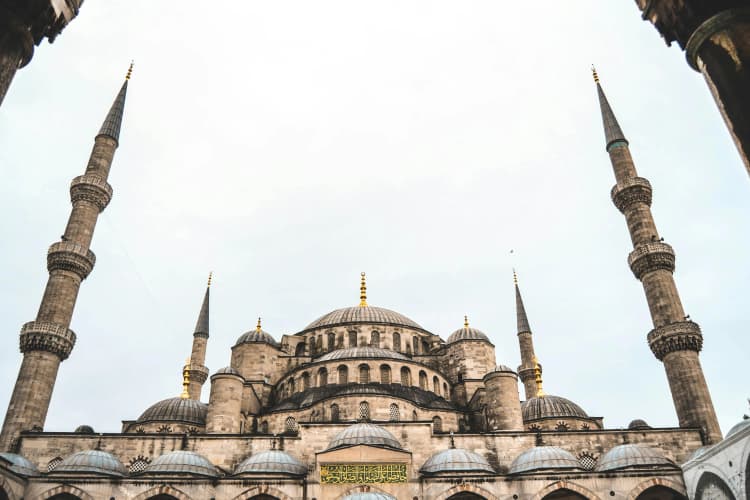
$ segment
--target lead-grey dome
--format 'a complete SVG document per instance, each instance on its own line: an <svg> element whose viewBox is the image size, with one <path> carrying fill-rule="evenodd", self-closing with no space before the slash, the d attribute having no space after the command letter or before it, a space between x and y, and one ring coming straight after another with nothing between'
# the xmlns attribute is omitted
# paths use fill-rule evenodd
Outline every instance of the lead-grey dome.
<svg viewBox="0 0 750 500"><path fill-rule="evenodd" d="M303 476L307 474L307 466L284 451L278 450L269 450L254 454L242 461L236 468L235 474L241 474L245 473L252 474L262 473L281 474L285 474L297 476Z"/></svg>
<svg viewBox="0 0 750 500"><path fill-rule="evenodd" d="M577 459L569 452L558 447L550 446L538 446L525 451L513 460L509 470L511 474L535 471L540 470L556 470L579 469L581 466Z"/></svg>
<svg viewBox="0 0 750 500"><path fill-rule="evenodd" d="M255 343L262 343L269 344L275 347L279 347L279 345L273 337L273 336L264 330L255 328L257 329L246 332L239 337L234 345L237 346L242 344Z"/></svg>
<svg viewBox="0 0 750 500"><path fill-rule="evenodd" d="M158 457L146 467L143 474L192 474L210 477L219 477L219 471L203 456L191 451L177 450L165 454Z"/></svg>
<svg viewBox="0 0 750 500"><path fill-rule="evenodd" d="M449 344L465 340L480 340L490 342L490 341L486 334L480 330L475 328L469 327L465 327L455 331L448 337L447 342Z"/></svg>
<svg viewBox="0 0 750 500"><path fill-rule="evenodd" d="M451 448L432 455L424 464L419 471L424 474L432 474L444 472L479 472L496 473L485 458L478 454L468 450L459 448L455 449Z"/></svg>
<svg viewBox="0 0 750 500"><path fill-rule="evenodd" d="M95 433L93 427L84 424L77 427L74 432L80 434L86 434L90 435Z"/></svg>
<svg viewBox="0 0 750 500"><path fill-rule="evenodd" d="M230 366L229 366L216 370L213 375L222 374L229 374L234 375L241 376L240 372L234 368Z"/></svg>
<svg viewBox="0 0 750 500"><path fill-rule="evenodd" d="M398 352L376 347L371 347L354 347L336 350L326 353L315 361L326 361L356 358L382 358L391 359L408 360L409 358Z"/></svg>
<svg viewBox="0 0 750 500"><path fill-rule="evenodd" d="M603 455L598 462L596 470L601 471L609 471L626 468L634 467L674 465L670 460L665 457L661 451L642 444L624 444L616 446Z"/></svg>
<svg viewBox="0 0 750 500"><path fill-rule="evenodd" d="M396 498L388 494L380 492L363 492L359 493L354 493L346 496L341 500L397 500Z"/></svg>
<svg viewBox="0 0 750 500"><path fill-rule="evenodd" d="M10 469L20 475L25 476L34 476L39 474L38 468L30 461L21 455L12 453L0 453L0 457L10 462Z"/></svg>
<svg viewBox="0 0 750 500"><path fill-rule="evenodd" d="M359 445L366 445L401 450L402 447L398 440L389 432L380 426L369 423L359 423L348 427L336 434L328 446L328 450L344 447Z"/></svg>
<svg viewBox="0 0 750 500"><path fill-rule="evenodd" d="M734 425L726 434L725 439L729 437L742 431L743 429L750 428L750 419L746 419Z"/></svg>
<svg viewBox="0 0 750 500"><path fill-rule="evenodd" d="M385 308L370 306L353 306L332 311L320 317L308 325L299 333L303 333L311 330L344 325L361 324L379 324L393 326L403 326L414 329L425 331L419 324L407 317L397 312Z"/></svg>
<svg viewBox="0 0 750 500"><path fill-rule="evenodd" d="M187 398L176 397L163 400L156 403L143 412L143 414L137 419L137 423L143 423L156 421L181 422L204 426L206 421L207 405L199 401Z"/></svg>
<svg viewBox="0 0 750 500"><path fill-rule="evenodd" d="M565 398L552 395L547 395L540 397L534 397L529 399L521 404L523 422L536 420L549 417L564 418L588 418L588 416L582 408L573 402Z"/></svg>
<svg viewBox="0 0 750 500"><path fill-rule="evenodd" d="M651 426L647 424L648 423L644 420L640 419L636 419L632 421L631 421L628 426L628 430L638 430L651 429Z"/></svg>
<svg viewBox="0 0 750 500"><path fill-rule="evenodd" d="M88 473L112 476L122 477L126 475L127 471L124 465L115 457L110 453L99 450L88 450L75 453L62 460L49 474L68 473Z"/></svg>

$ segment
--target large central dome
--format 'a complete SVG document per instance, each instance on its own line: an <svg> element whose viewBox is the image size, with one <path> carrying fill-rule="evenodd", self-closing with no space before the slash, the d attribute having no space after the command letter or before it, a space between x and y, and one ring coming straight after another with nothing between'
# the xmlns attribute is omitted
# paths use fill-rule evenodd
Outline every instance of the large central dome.
<svg viewBox="0 0 750 500"><path fill-rule="evenodd" d="M367 324L379 324L393 326L402 326L425 331L419 324L407 317L397 312L384 308L366 305L364 306L356 306L338 309L328 313L315 320L306 327L300 333L323 328L364 323Z"/></svg>

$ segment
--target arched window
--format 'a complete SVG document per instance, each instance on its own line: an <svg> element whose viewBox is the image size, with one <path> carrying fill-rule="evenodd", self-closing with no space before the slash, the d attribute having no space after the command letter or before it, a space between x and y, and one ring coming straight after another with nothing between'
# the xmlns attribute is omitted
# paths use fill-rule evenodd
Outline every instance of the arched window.
<svg viewBox="0 0 750 500"><path fill-rule="evenodd" d="M444 382L443 385L443 396L445 399L449 399L450 397L450 395L447 383Z"/></svg>
<svg viewBox="0 0 750 500"><path fill-rule="evenodd" d="M380 334L378 331L374 331L372 332L371 333L371 346L374 347L380 347Z"/></svg>
<svg viewBox="0 0 750 500"><path fill-rule="evenodd" d="M321 368L318 372L318 385L319 387L323 387L327 385L328 381L328 376L327 369L325 368Z"/></svg>
<svg viewBox="0 0 750 500"><path fill-rule="evenodd" d="M302 386L303 390L306 390L310 388L310 376L308 372L306 372L302 374Z"/></svg>
<svg viewBox="0 0 750 500"><path fill-rule="evenodd" d="M407 387L411 387L412 385L411 376L411 372L409 368L407 367L402 367L400 371L401 384Z"/></svg>
<svg viewBox="0 0 750 500"><path fill-rule="evenodd" d="M428 390L427 374L423 371L419 371L419 387L424 390Z"/></svg>
<svg viewBox="0 0 750 500"><path fill-rule="evenodd" d="M313 355L317 353L317 338L313 335L310 339L310 349L311 355Z"/></svg>
<svg viewBox="0 0 750 500"><path fill-rule="evenodd" d="M363 364L359 366L359 383L364 384L369 383L370 381L370 370L368 365L364 364Z"/></svg>
<svg viewBox="0 0 750 500"><path fill-rule="evenodd" d="M393 336L393 350L397 352L401 352L401 338L400 333L394 331Z"/></svg>
<svg viewBox="0 0 750 500"><path fill-rule="evenodd" d="M416 336L414 337L412 337L412 348L413 352L415 355L419 353L418 348L418 340Z"/></svg>
<svg viewBox="0 0 750 500"><path fill-rule="evenodd" d="M435 433L439 433L443 432L442 425L442 421L441 417L437 416L434 416L432 420L433 428L433 432Z"/></svg>
<svg viewBox="0 0 750 500"><path fill-rule="evenodd" d="M710 499L715 500L735 500L735 497L732 492L730 487L718 476L710 472L703 472L699 479L696 489L695 496L695 500L706 500Z"/></svg>
<svg viewBox="0 0 750 500"><path fill-rule="evenodd" d="M336 333L330 332L327 335L327 347L328 351L331 351L335 349L335 343L336 339L335 334Z"/></svg>
<svg viewBox="0 0 750 500"><path fill-rule="evenodd" d="M331 416L331 421L334 422L339 422L340 418L340 412L339 407L336 403L332 404L330 408Z"/></svg>
<svg viewBox="0 0 750 500"><path fill-rule="evenodd" d="M405 345L405 353L410 356L412 354L412 350L411 345L408 343L408 339Z"/></svg>
<svg viewBox="0 0 750 500"><path fill-rule="evenodd" d="M368 402L364 401L362 401L359 405L359 419L365 421L369 421L370 419L370 408Z"/></svg>
<svg viewBox="0 0 750 500"><path fill-rule="evenodd" d="M439 380L437 376L434 376L433 379L433 392L437 394L438 395L440 395L440 385Z"/></svg>
<svg viewBox="0 0 750 500"><path fill-rule="evenodd" d="M317 336L316 345L316 352L320 353L321 352L323 351L323 337L322 335L318 337Z"/></svg>
<svg viewBox="0 0 750 500"><path fill-rule="evenodd" d="M357 332L355 331L350 331L349 333L348 331L349 339L349 347L357 347Z"/></svg>
<svg viewBox="0 0 750 500"><path fill-rule="evenodd" d="M290 416L286 418L285 425L285 429L287 433L292 434L296 434L298 431L298 426L295 418Z"/></svg>
<svg viewBox="0 0 750 500"><path fill-rule="evenodd" d="M391 382L391 369L389 365L380 365L380 375L381 383L384 384L390 384Z"/></svg>
<svg viewBox="0 0 750 500"><path fill-rule="evenodd" d="M398 422L400 419L400 412L399 408L397 404L394 403L390 405L389 410L389 420L392 422Z"/></svg>
<svg viewBox="0 0 750 500"><path fill-rule="evenodd" d="M421 343L421 352L424 354L428 354L430 350L429 345L426 341L423 340Z"/></svg>
<svg viewBox="0 0 750 500"><path fill-rule="evenodd" d="M268 422L267 421L263 421L260 426L260 433L264 434L268 434L269 426Z"/></svg>
<svg viewBox="0 0 750 500"><path fill-rule="evenodd" d="M348 370L347 366L343 365L340 365L337 370L338 374L338 383L340 384L344 384L348 383Z"/></svg>
<svg viewBox="0 0 750 500"><path fill-rule="evenodd" d="M412 419L413 421L417 421L418 419L418 415L415 409L412 414Z"/></svg>
<svg viewBox="0 0 750 500"><path fill-rule="evenodd" d="M292 378L290 378L288 384L289 394L291 395L295 393L295 380L292 376Z"/></svg>
<svg viewBox="0 0 750 500"><path fill-rule="evenodd" d="M570 429L569 425L563 421L559 421L556 426L554 430L562 432L566 431L569 431Z"/></svg>
<svg viewBox="0 0 750 500"><path fill-rule="evenodd" d="M295 350L295 355L298 356L305 356L306 352L306 345L304 341L297 344Z"/></svg>
<svg viewBox="0 0 750 500"><path fill-rule="evenodd" d="M55 469L63 460L61 457L57 457L50 460L50 461L47 465L47 471L49 472Z"/></svg>

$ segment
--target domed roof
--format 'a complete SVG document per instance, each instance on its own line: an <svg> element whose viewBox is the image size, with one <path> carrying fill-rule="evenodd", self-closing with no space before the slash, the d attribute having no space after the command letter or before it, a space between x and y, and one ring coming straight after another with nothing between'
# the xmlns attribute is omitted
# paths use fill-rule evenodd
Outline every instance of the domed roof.
<svg viewBox="0 0 750 500"><path fill-rule="evenodd" d="M398 352L376 347L371 347L354 347L342 349L338 349L327 353L317 359L316 361L326 361L356 358L381 358L407 360L410 358Z"/></svg>
<svg viewBox="0 0 750 500"><path fill-rule="evenodd" d="M162 455L158 457L151 463L146 468L143 472L145 474L193 474L211 477L218 477L219 473L217 469L203 456L191 451L177 450Z"/></svg>
<svg viewBox="0 0 750 500"><path fill-rule="evenodd" d="M451 448L432 455L424 464L419 471L425 474L431 474L443 472L479 472L496 473L490 465L485 458L478 454L468 450L459 448Z"/></svg>
<svg viewBox="0 0 750 500"><path fill-rule="evenodd" d="M608 471L630 467L668 465L674 465L671 461L666 458L661 451L642 444L624 444L616 446L603 455L599 461L596 470L601 471Z"/></svg>
<svg viewBox="0 0 750 500"><path fill-rule="evenodd" d="M199 401L187 398L174 397L160 401L150 407L137 419L137 423L156 421L183 422L204 426L206 421L207 405Z"/></svg>
<svg viewBox="0 0 750 500"><path fill-rule="evenodd" d="M88 425L81 425L76 428L74 432L80 434L93 434L95 433L94 428Z"/></svg>
<svg viewBox="0 0 750 500"><path fill-rule="evenodd" d="M99 450L87 450L75 453L65 458L50 472L51 474L64 473L90 473L121 477L126 475L127 471L124 465L115 457L110 453Z"/></svg>
<svg viewBox="0 0 750 500"><path fill-rule="evenodd" d="M403 326L414 329L426 331L419 324L407 317L397 312L385 308L370 306L355 306L335 310L324 315L314 321L308 325L299 333L303 333L311 330L329 327L364 323L365 324L378 324L396 326Z"/></svg>
<svg viewBox="0 0 750 500"><path fill-rule="evenodd" d="M489 371L485 374L485 378L486 377L494 373L510 373L516 375L517 375L516 371L509 367L505 365L499 364L494 368Z"/></svg>
<svg viewBox="0 0 750 500"><path fill-rule="evenodd" d="M651 425L650 427L645 420L639 419L635 419L629 423L628 428L630 430L636 430L651 429Z"/></svg>
<svg viewBox="0 0 750 500"><path fill-rule="evenodd" d="M273 336L264 330L257 328L244 333L236 340L235 347L242 344L255 343L264 343L269 344L275 347L279 347L279 345L273 337Z"/></svg>
<svg viewBox="0 0 750 500"><path fill-rule="evenodd" d="M744 429L750 428L750 419L746 419L734 425L726 434L725 439L731 436L740 432Z"/></svg>
<svg viewBox="0 0 750 500"><path fill-rule="evenodd" d="M396 498L388 494L380 492L362 492L358 493L353 493L343 498L342 500L397 500Z"/></svg>
<svg viewBox="0 0 750 500"><path fill-rule="evenodd" d="M25 476L33 476L39 474L39 470L34 464L24 457L20 455L12 453L0 453L0 457L10 462L10 469L20 475Z"/></svg>
<svg viewBox="0 0 750 500"><path fill-rule="evenodd" d="M584 418L588 418L587 414L580 406L565 398L552 395L546 395L541 397L534 397L527 400L521 404L522 416L524 422L550 417L565 418L563 417Z"/></svg>
<svg viewBox="0 0 750 500"><path fill-rule="evenodd" d="M464 327L455 331L448 337L447 342L449 344L465 340L480 340L490 342L490 341L486 334L480 330L470 327Z"/></svg>
<svg viewBox="0 0 750 500"><path fill-rule="evenodd" d="M569 452L558 447L550 446L539 446L527 450L520 454L512 463L509 470L511 474L540 470L555 469L573 469L580 468L580 464L576 458Z"/></svg>
<svg viewBox="0 0 750 500"><path fill-rule="evenodd" d="M358 423L348 427L336 434L328 446L328 450L344 447L359 445L365 445L390 448L401 451L402 447L400 443L392 434L382 427L369 423Z"/></svg>
<svg viewBox="0 0 750 500"><path fill-rule="evenodd" d="M230 366L228 366L219 369L215 371L213 375L224 374L229 374L234 375L241 376L240 372Z"/></svg>
<svg viewBox="0 0 750 500"><path fill-rule="evenodd" d="M307 474L307 466L284 451L278 450L269 450L254 454L242 461L236 468L235 474L252 473L276 473L302 476Z"/></svg>

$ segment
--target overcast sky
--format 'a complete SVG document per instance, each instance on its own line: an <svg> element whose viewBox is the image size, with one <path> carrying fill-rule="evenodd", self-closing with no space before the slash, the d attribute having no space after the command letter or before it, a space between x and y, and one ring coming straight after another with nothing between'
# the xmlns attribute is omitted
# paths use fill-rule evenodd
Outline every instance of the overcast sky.
<svg viewBox="0 0 750 500"><path fill-rule="evenodd" d="M369 1L179 2L111 0L85 2L79 16L54 43L38 47L31 65L19 71L0 110L2 300L0 304L0 406L5 410L21 360L17 338L21 324L34 319L46 281L45 249L62 234L70 209L68 181L83 173L95 134L120 86L131 58L135 59L120 143L110 178L115 198L100 218L92 245L97 266L82 286L71 327L79 338L71 357L61 366L45 429L68 431L85 422L101 432L119 431L121 419L134 419L153 402L178 395L208 272L214 270L207 364L212 371L228 364L232 343L262 315L264 328L276 337L297 332L325 312L358 303L359 271L368 272L369 303L399 311L444 338L461 326L464 313L494 341L498 363L519 364L511 268L517 269L548 393L568 397L615 429L638 417L657 427L678 425L663 367L647 347L646 335L652 326L641 284L633 278L625 259L632 248L624 219L608 198L614 179L606 150L590 64L596 62L606 92L630 143L639 173L654 184L653 212L660 232L677 252L676 280L687 313L702 326L705 342L701 360L724 433L747 412L749 338L747 324L750 181L703 79L689 68L677 47L667 48L652 26L642 21L633 1L524 2L411 0Z"/></svg>

